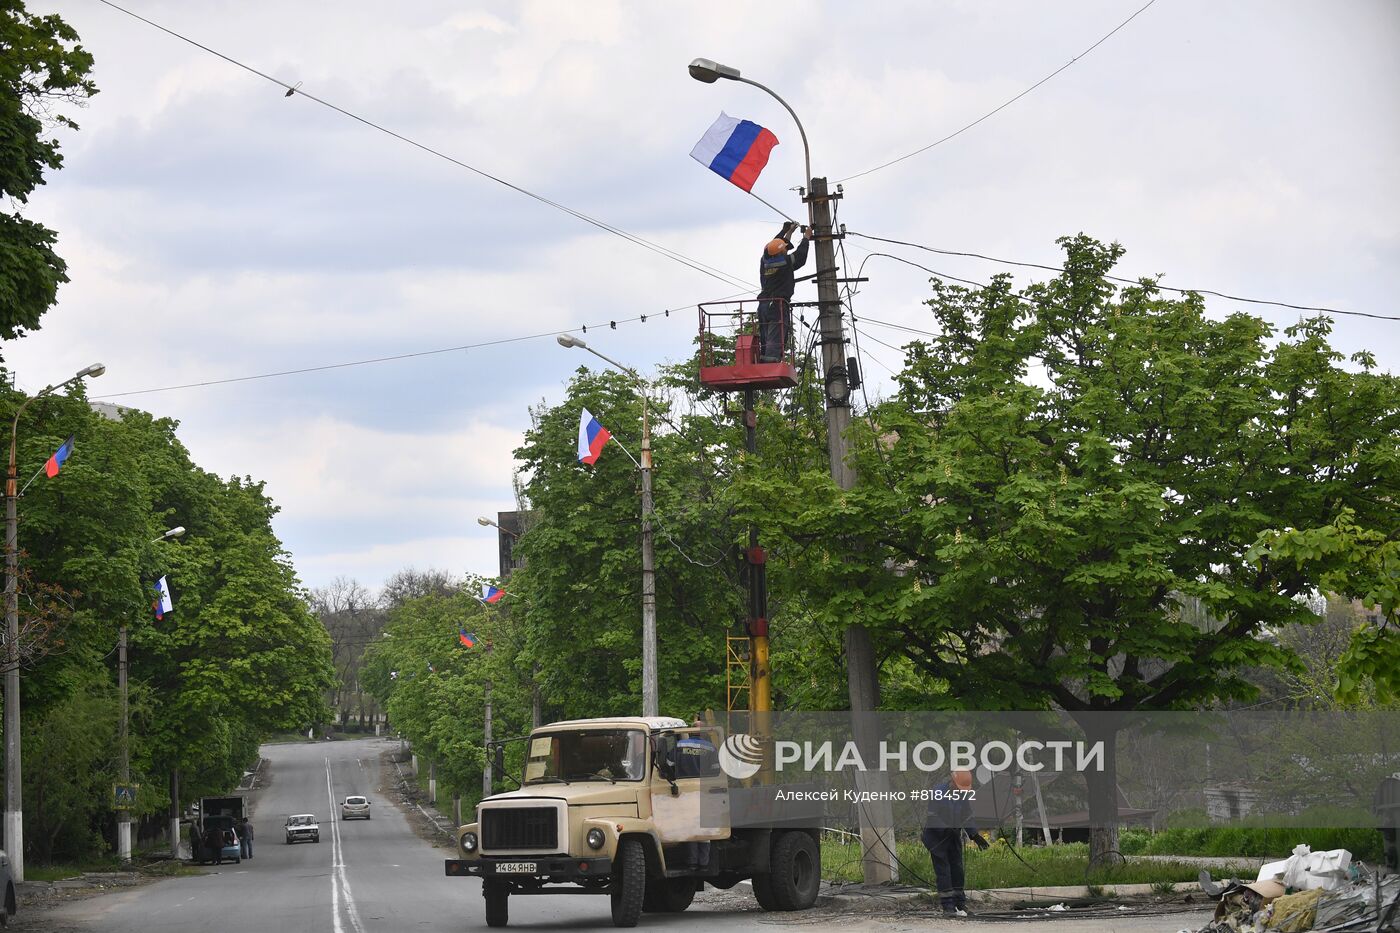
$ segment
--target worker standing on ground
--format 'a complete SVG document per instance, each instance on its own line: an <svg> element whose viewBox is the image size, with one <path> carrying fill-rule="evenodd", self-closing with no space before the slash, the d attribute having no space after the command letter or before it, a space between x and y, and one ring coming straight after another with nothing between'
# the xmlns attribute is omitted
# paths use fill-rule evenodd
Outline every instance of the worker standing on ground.
<svg viewBox="0 0 1400 933"><path fill-rule="evenodd" d="M989 845L970 825L973 814L972 803L973 785L972 772L964 770L952 771L950 778L934 787L928 802L926 819L920 838L928 852L934 869L943 914L967 916L963 851L963 836L965 832L983 850Z"/></svg>
<svg viewBox="0 0 1400 933"><path fill-rule="evenodd" d="M758 314L759 324L759 362L776 362L782 359L792 342L792 320L790 306L795 287L794 272L805 265L811 233L809 227L802 227L803 239L795 250L790 241L791 234L797 225L790 221L785 223L778 236L767 244L760 262L760 285Z"/></svg>

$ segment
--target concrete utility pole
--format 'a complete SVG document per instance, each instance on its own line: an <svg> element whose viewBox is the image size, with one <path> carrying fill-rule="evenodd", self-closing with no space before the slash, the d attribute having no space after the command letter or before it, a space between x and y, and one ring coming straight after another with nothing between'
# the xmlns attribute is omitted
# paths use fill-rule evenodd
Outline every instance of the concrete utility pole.
<svg viewBox="0 0 1400 933"><path fill-rule="evenodd" d="M641 483L642 591L643 613L642 663L643 673L642 693L643 717L655 717L659 715L655 572L655 564L652 522L653 503L652 482L652 459L649 408L649 399L644 391L640 463Z"/></svg>
<svg viewBox="0 0 1400 933"><path fill-rule="evenodd" d="M119 743L120 749L119 783L124 787L130 787L129 739L128 734L128 626L122 625L119 630L118 653L118 672L120 703ZM119 861L126 862L131 861L131 815L129 809L123 808L117 812L117 837Z"/></svg>
<svg viewBox="0 0 1400 933"><path fill-rule="evenodd" d="M555 338L562 347L586 350L632 378L640 391L643 404L641 453L640 463L634 460L641 475L642 619L642 716L658 717L659 699L657 657L655 566L652 523L653 512L651 436L649 414L650 384L634 370L590 347L583 339L571 334L560 334Z"/></svg>
<svg viewBox="0 0 1400 933"><path fill-rule="evenodd" d="M20 662L18 608L18 500L23 491L19 488L17 466L17 432L20 418L29 404L88 377L99 377L105 372L105 365L95 362L64 382L49 386L23 402L13 416L5 494L6 501L5 566L5 634L6 638L3 717L5 762L5 796L3 822L4 846L10 862L12 879L16 882L24 881L21 726L20 705Z"/></svg>
<svg viewBox="0 0 1400 933"><path fill-rule="evenodd" d="M849 463L850 389L842 311L837 280L834 241L839 234L833 230L831 202L842 195L830 195L825 178L812 177L806 199L815 247L816 276L826 405L830 475L839 488L847 491L855 486L856 473ZM861 733L873 725L879 704L879 687L873 647L868 630L862 624L848 624L845 636L849 699L858 743L862 738ZM892 805L886 799L860 808L863 875L866 884L888 883L897 879ZM858 790L887 791L889 778L881 772L862 772L857 775Z"/></svg>
<svg viewBox="0 0 1400 933"><path fill-rule="evenodd" d="M757 87L778 101L792 116L803 142L810 224L815 241L816 268L831 477L843 491L854 487L857 476L846 460L849 452L850 388L836 269L831 201L842 196L829 194L826 179L812 176L809 141L794 109L771 88L741 75L740 69L697 57L687 68L695 80L710 84L724 78ZM875 725L874 713L879 703L879 687L871 639L865 626L850 624L845 633L849 693L854 729L858 743L870 738ZM888 801L858 810L861 828L864 881L870 885L896 880L892 806ZM881 772L857 772L858 789L876 791L888 789L888 778Z"/></svg>

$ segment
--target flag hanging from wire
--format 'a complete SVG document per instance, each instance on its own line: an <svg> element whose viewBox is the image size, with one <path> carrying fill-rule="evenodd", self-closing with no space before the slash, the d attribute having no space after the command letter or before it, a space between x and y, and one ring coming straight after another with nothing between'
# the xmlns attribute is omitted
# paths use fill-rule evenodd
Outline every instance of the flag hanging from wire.
<svg viewBox="0 0 1400 933"><path fill-rule="evenodd" d="M46 475L50 478L56 477L72 452L74 444L74 436L70 435L66 440L48 460L45 466Z"/></svg>
<svg viewBox="0 0 1400 933"><path fill-rule="evenodd" d="M468 648L474 647L477 641L477 636L464 630L459 630L459 640L461 644Z"/></svg>
<svg viewBox="0 0 1400 933"><path fill-rule="evenodd" d="M599 423L596 417L585 408L581 412L578 442L578 457L581 462L588 465L595 464L604 446L611 437L610 432Z"/></svg>
<svg viewBox="0 0 1400 933"><path fill-rule="evenodd" d="M156 621L163 620L164 615L173 610L173 603L166 577L162 576L153 587L157 595L153 605Z"/></svg>
<svg viewBox="0 0 1400 933"><path fill-rule="evenodd" d="M505 590L488 584L482 584L482 594L478 599L485 604L494 604L500 601L505 595Z"/></svg>
<svg viewBox="0 0 1400 933"><path fill-rule="evenodd" d="M749 192L768 160L772 149L780 142L771 131L750 121L733 118L722 112L720 116L691 151L691 157L743 190Z"/></svg>

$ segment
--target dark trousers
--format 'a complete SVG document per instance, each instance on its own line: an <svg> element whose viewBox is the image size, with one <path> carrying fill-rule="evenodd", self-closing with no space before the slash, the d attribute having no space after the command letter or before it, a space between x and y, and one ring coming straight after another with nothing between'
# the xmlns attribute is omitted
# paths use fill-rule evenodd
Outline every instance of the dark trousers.
<svg viewBox="0 0 1400 933"><path fill-rule="evenodd" d="M920 838L928 851L933 866L941 904L943 910L965 909L966 904L963 850L961 832L942 831L926 829Z"/></svg>
<svg viewBox="0 0 1400 933"><path fill-rule="evenodd" d="M779 299L768 299L760 302L758 309L759 331L759 362L777 362L785 356L792 340L792 329L790 316L786 310L786 303Z"/></svg>
<svg viewBox="0 0 1400 933"><path fill-rule="evenodd" d="M252 849L252 838L248 836L240 836L241 858L253 858Z"/></svg>

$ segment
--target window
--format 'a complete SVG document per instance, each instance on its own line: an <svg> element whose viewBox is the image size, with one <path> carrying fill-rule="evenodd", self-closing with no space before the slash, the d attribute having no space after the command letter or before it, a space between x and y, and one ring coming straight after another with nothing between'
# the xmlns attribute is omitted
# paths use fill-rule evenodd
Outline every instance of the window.
<svg viewBox="0 0 1400 933"><path fill-rule="evenodd" d="M645 735L639 730L599 730L550 733L533 736L530 741L525 770L525 783L541 783L587 781L591 780L634 781L643 779L646 761Z"/></svg>

